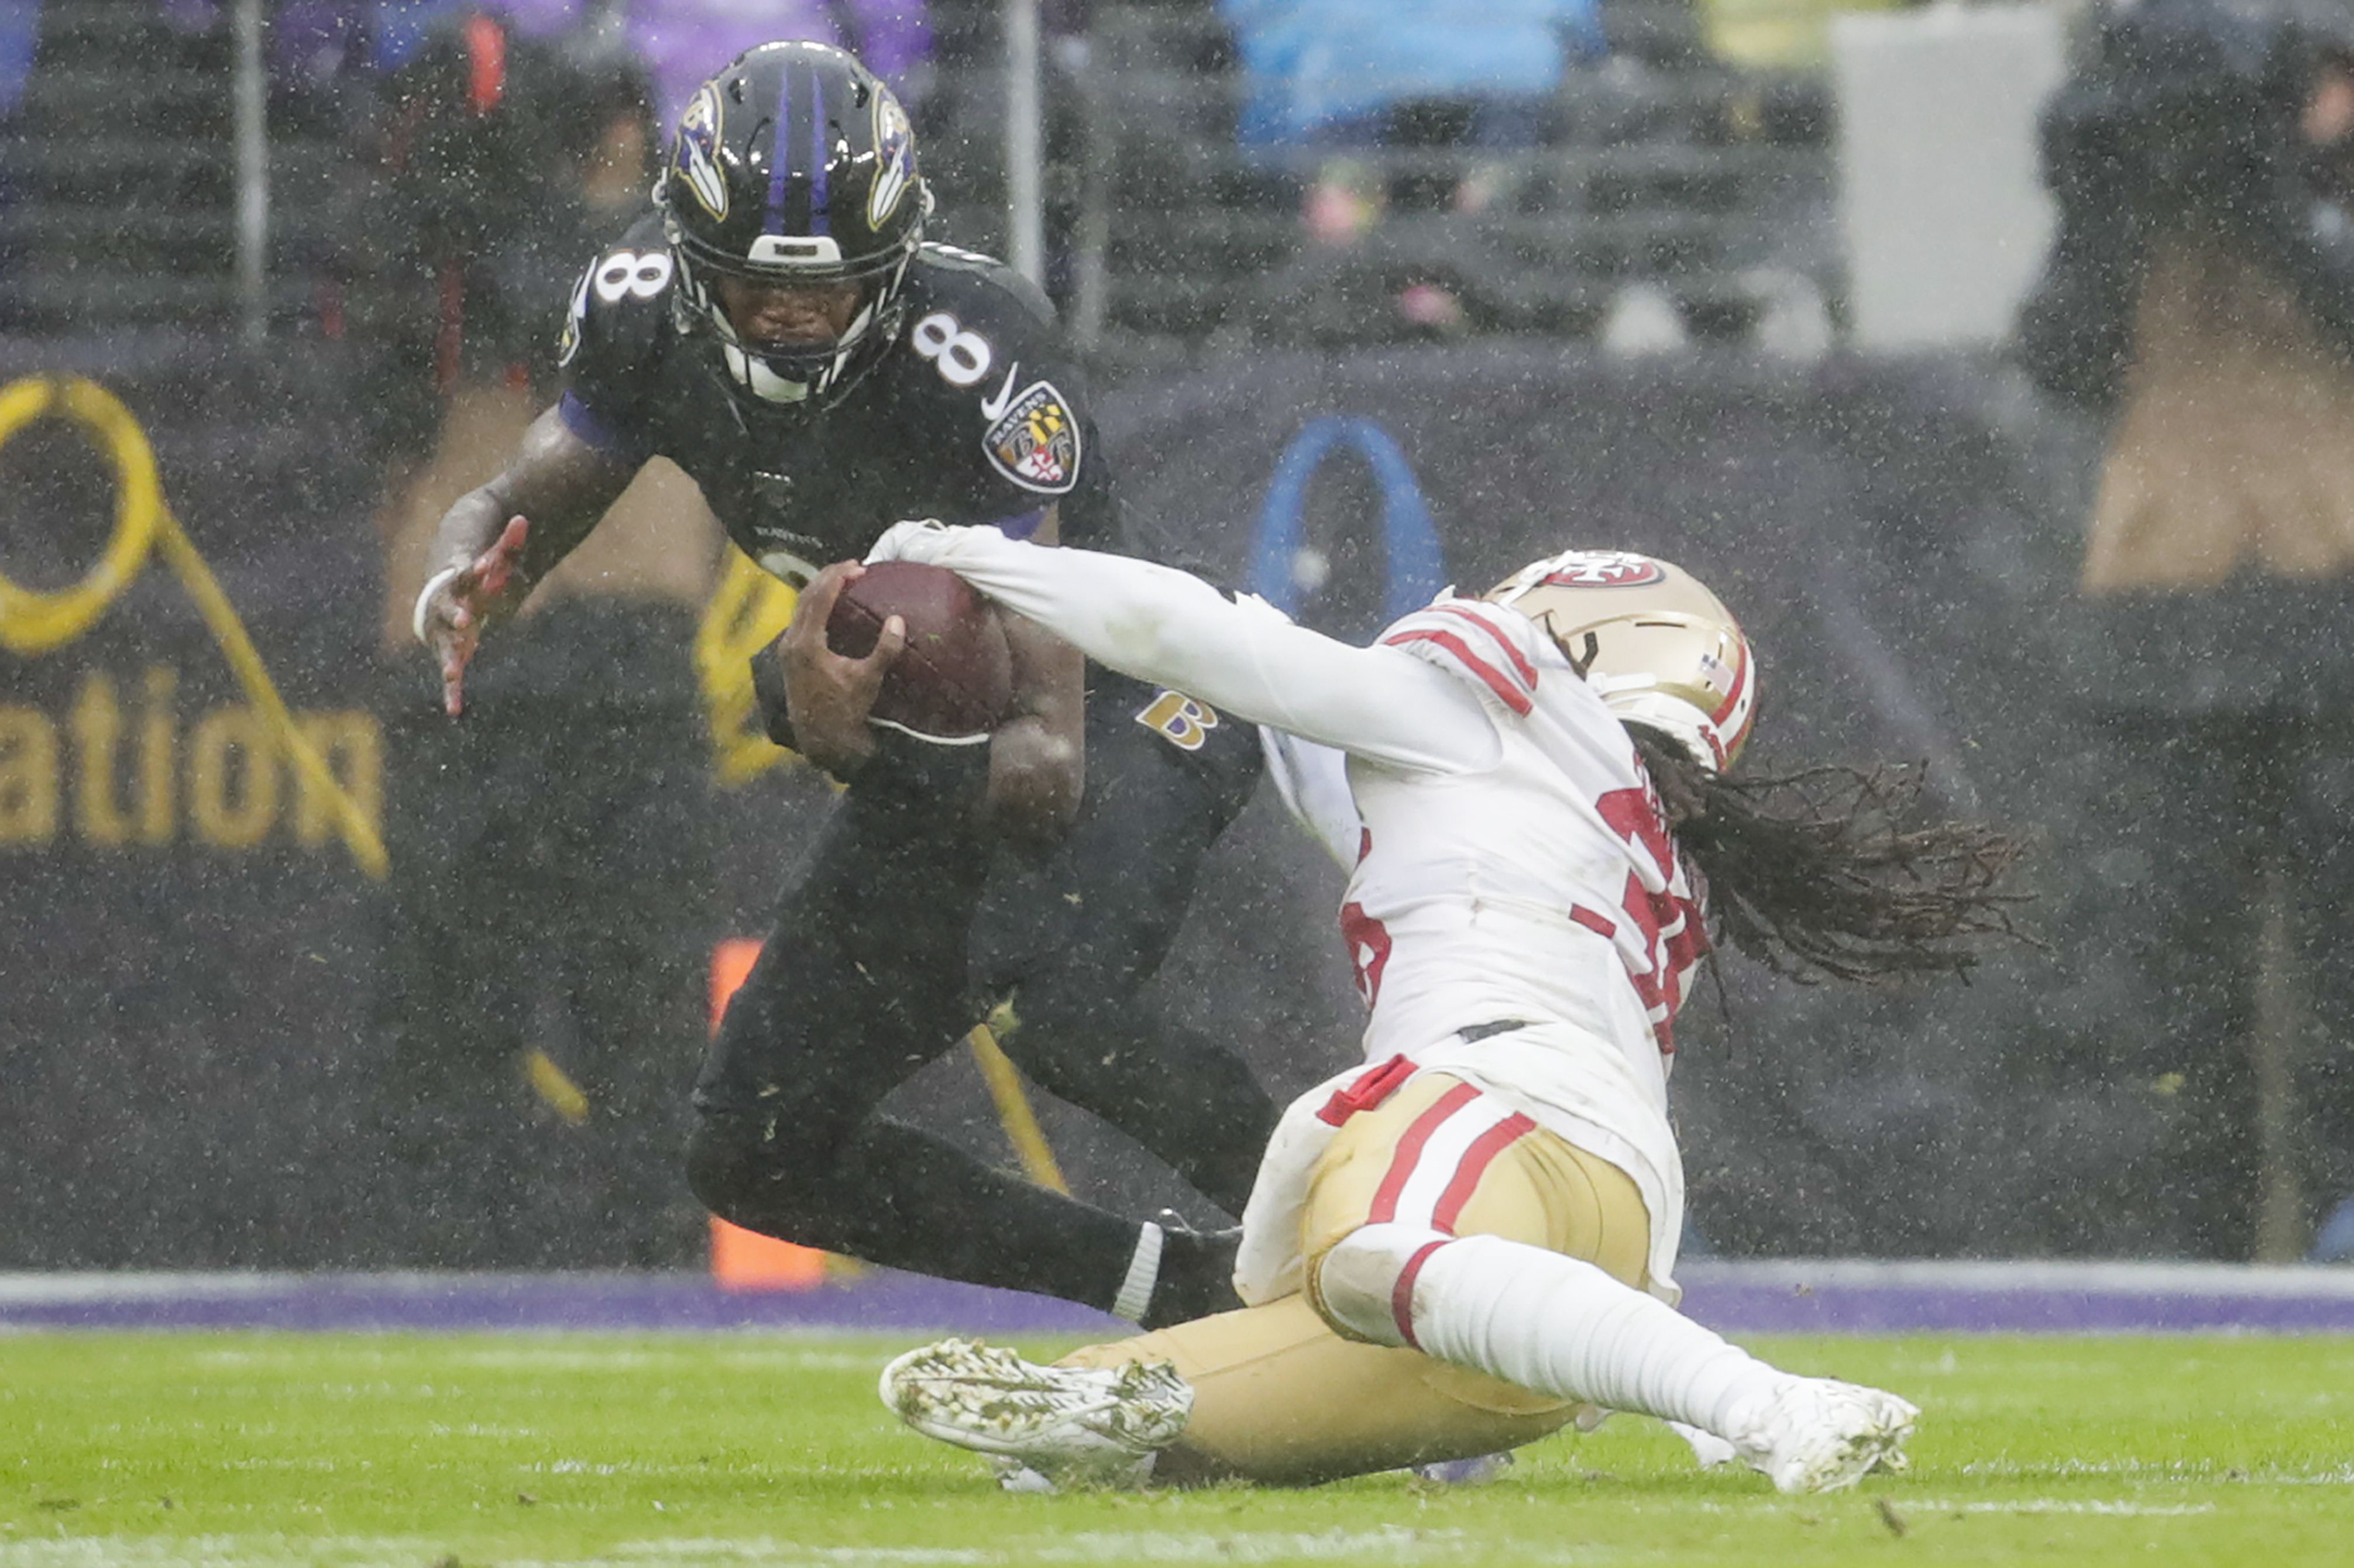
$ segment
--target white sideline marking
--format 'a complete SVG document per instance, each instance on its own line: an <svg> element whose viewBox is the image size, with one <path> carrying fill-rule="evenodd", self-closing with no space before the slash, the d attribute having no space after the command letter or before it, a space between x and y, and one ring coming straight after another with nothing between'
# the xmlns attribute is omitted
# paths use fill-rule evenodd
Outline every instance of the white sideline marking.
<svg viewBox="0 0 2354 1568"><path fill-rule="evenodd" d="M1387 1526L1369 1531L1190 1532L1092 1532L1019 1538L1000 1549L938 1547L815 1546L766 1538L644 1541L620 1543L599 1558L583 1560L567 1568L589 1568L590 1564L732 1563L753 1561L780 1568L859 1568L863 1564L970 1565L974 1568L1025 1563L1255 1563L1290 1559L1408 1562L1458 1557L1472 1547L1486 1551L1497 1542L1473 1540L1456 1531L1423 1531ZM502 1568L557 1568L556 1564L504 1562Z"/></svg>
<svg viewBox="0 0 2354 1568"><path fill-rule="evenodd" d="M221 1568L231 1563L240 1568L414 1568L443 1555L443 1550L426 1538L371 1537L292 1537L274 1533L179 1537L116 1535L0 1542L0 1568Z"/></svg>
<svg viewBox="0 0 2354 1568"><path fill-rule="evenodd" d="M510 1340L481 1349L433 1349L434 1361L503 1371L584 1372L717 1366L752 1371L868 1372L875 1364L874 1354L823 1348L797 1334L788 1339L747 1342L723 1338L681 1340L673 1348L649 1348L641 1343L599 1347L583 1345L571 1339ZM304 1341L281 1340L229 1348L201 1341L183 1354L198 1365L249 1368L313 1364L318 1352ZM370 1347L337 1351L339 1362L367 1361L383 1365L408 1353ZM371 1394L391 1394L393 1386L384 1383L364 1391ZM345 1393L363 1392L344 1384Z"/></svg>
<svg viewBox="0 0 2354 1568"><path fill-rule="evenodd" d="M2208 1514L2216 1511L2214 1503L2171 1505L2140 1504L2122 1501L2039 1499L2024 1499L2013 1502L1955 1502L1907 1499L1908 1506L1967 1514L2074 1514L2125 1517L2173 1517Z"/></svg>
<svg viewBox="0 0 2354 1568"><path fill-rule="evenodd" d="M2036 1463L1995 1459L1967 1462L1957 1467L1961 1475L2014 1479L2085 1476L2122 1477L2158 1482L2204 1481L2242 1467L2218 1460L2168 1461L2129 1459L2097 1461L2074 1459ZM2325 1470L2289 1470L2259 1466L2246 1471L2246 1480L2263 1485L2332 1486L2354 1484L2354 1465L2342 1465Z"/></svg>
<svg viewBox="0 0 2354 1568"><path fill-rule="evenodd" d="M1788 1288L1901 1288L2237 1298L2354 1301L2354 1269L2319 1266L2263 1266L2184 1262L1807 1259L1685 1260L1677 1270L1688 1285ZM553 1276L438 1272L93 1271L90 1272L0 1272L0 1307L113 1304L164 1299L247 1300L305 1289L425 1296L495 1295L499 1287L569 1277L585 1285L700 1282L700 1275L591 1273Z"/></svg>
<svg viewBox="0 0 2354 1568"><path fill-rule="evenodd" d="M1679 1264L1676 1274L1688 1286L1859 1288L1893 1287L2002 1292L2031 1291L2154 1297L2194 1296L2247 1299L2304 1298L2336 1301L2354 1299L2354 1270L2325 1266L2262 1266L2217 1263L2049 1260L1919 1260L1821 1259L1730 1260L1689 1259Z"/></svg>
<svg viewBox="0 0 2354 1568"><path fill-rule="evenodd" d="M821 1546L762 1537L648 1540L620 1543L596 1555L547 1560L499 1557L503 1568L689 1568L757 1563L767 1568L985 1568L1032 1563L1101 1564L1273 1562L1287 1559L1386 1563L1444 1561L1498 1545L1455 1531L1426 1531L1384 1526L1370 1531L1085 1533L1018 1538L999 1548ZM252 1535L181 1537L103 1536L0 1542L0 1568L415 1568L443 1554L444 1548L425 1538ZM1572 1557L1540 1551L1526 1561L1572 1562Z"/></svg>

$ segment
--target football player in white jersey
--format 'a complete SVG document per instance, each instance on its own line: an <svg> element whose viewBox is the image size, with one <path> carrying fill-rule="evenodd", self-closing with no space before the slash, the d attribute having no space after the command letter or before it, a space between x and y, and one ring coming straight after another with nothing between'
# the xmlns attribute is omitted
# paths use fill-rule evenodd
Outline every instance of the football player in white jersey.
<svg viewBox="0 0 2354 1568"><path fill-rule="evenodd" d="M1789 1492L1826 1491L1899 1463L1917 1411L1894 1393L1779 1372L1673 1310L1684 1185L1665 1095L1675 1015L1715 916L1731 938L1771 960L1848 977L1967 966L1956 938L2007 929L2003 840L1975 827L1893 828L1875 774L1850 774L1870 810L1776 811L1762 787L1729 776L1756 711L1752 652L1726 608L1680 568L1638 555L1575 551L1533 563L1480 599L1444 596L1362 648L1339 643L1168 567L1071 549L1042 550L986 529L900 524L875 555L940 565L1108 665L1344 753L1362 831L1341 920L1369 1013L1365 1064L1300 1097L1278 1127L1247 1209L1235 1284L1248 1308L1079 1352L1055 1368L953 1339L901 1356L883 1374L884 1399L917 1429L1049 1479L1302 1482L1499 1452L1609 1409L1644 1413L1713 1436Z"/></svg>

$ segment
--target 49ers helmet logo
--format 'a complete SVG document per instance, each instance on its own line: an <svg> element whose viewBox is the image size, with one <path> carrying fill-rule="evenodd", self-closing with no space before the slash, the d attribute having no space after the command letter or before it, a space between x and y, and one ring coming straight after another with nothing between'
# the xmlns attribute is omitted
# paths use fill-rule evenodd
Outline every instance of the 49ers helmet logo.
<svg viewBox="0 0 2354 1568"><path fill-rule="evenodd" d="M1542 581L1545 584L1584 588L1620 588L1643 586L1663 581L1667 575L1662 564L1649 557L1627 552L1573 552L1553 558Z"/></svg>

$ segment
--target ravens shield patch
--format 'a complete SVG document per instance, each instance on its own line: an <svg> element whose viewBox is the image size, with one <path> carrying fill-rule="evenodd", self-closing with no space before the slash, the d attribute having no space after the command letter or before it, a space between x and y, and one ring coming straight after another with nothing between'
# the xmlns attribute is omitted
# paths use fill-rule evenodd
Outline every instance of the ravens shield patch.
<svg viewBox="0 0 2354 1568"><path fill-rule="evenodd" d="M1076 420L1060 393L1050 383L1040 381L1027 387L983 436L984 450L991 463L1013 482L1030 491L1050 494L1066 493L1076 484L1081 459L1080 438Z"/></svg>

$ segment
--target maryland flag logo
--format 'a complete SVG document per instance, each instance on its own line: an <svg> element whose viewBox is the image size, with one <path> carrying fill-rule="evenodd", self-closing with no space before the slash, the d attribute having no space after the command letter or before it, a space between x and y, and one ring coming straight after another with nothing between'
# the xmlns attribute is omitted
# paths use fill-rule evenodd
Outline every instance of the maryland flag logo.
<svg viewBox="0 0 2354 1568"><path fill-rule="evenodd" d="M1068 493L1076 484L1081 455L1077 425L1061 395L1048 383L1041 381L1027 387L987 432L982 440L988 459L1002 473L1024 489L1049 495Z"/></svg>

